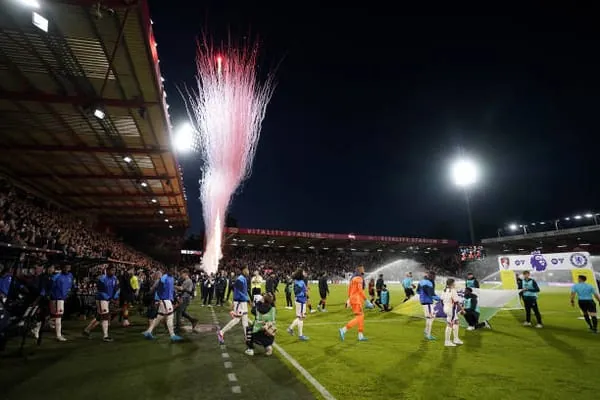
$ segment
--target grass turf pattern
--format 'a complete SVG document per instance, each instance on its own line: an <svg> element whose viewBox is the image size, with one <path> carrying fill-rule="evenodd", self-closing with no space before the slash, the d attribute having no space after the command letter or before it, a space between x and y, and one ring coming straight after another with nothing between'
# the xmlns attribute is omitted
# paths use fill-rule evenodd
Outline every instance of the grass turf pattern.
<svg viewBox="0 0 600 400"><path fill-rule="evenodd" d="M294 310L285 310L283 292L278 295L278 343L330 392L338 399L388 398L393 399L466 399L470 398L511 399L584 399L597 397L597 367L600 362L600 337L588 332L578 310L569 306L568 290L543 290L539 302L545 325L543 329L523 328L524 310L501 311L492 320L493 329L469 332L461 329L464 346L446 349L443 345L444 323L436 322L432 331L439 341L429 343L423 340L424 321L420 318L375 310L366 312L365 333L369 342L356 342L356 330L349 331L343 344L338 338L338 329L353 316L345 307L346 286L332 286L327 313L308 314L304 328L311 341L301 342L285 333L285 329L294 317ZM69 321L64 323L65 335L72 340L66 343L56 343L47 336L41 348L26 359L0 359L1 399L167 399L229 399L237 397L248 399L279 399L286 400L319 398L318 394L278 357L266 358L258 346L254 357L245 356L241 326L236 326L226 337L227 351L234 368L226 370L214 333L186 334L184 343L170 345L163 327L156 342L147 342L141 335L143 319L133 318L137 326L126 328L115 327L112 332L114 343L102 343L99 327L92 341L79 336L85 322ZM191 311L208 324L212 319L210 309L195 304ZM235 373L243 393L233 394L226 373ZM391 285L392 305L404 298L401 288ZM215 307L221 325L228 321L227 309ZM313 307L317 306L316 287L311 287Z"/></svg>

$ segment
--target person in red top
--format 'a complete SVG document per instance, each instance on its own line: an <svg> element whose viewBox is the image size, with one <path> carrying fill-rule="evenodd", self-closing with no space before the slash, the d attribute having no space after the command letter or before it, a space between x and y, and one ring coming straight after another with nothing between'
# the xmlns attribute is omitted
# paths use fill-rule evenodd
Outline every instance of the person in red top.
<svg viewBox="0 0 600 400"><path fill-rule="evenodd" d="M368 339L363 335L364 328L364 319L363 306L366 302L367 306L372 303L367 302L367 298L364 292L365 287L363 275L364 275L364 266L359 266L355 275L350 279L348 294L348 300L347 302L351 308L355 316L351 321L339 330L340 339L344 341L346 332L354 326L358 325L358 341L364 341Z"/></svg>
<svg viewBox="0 0 600 400"><path fill-rule="evenodd" d="M368 286L368 291L370 298L370 302L374 302L376 298L375 295L375 279L370 279Z"/></svg>

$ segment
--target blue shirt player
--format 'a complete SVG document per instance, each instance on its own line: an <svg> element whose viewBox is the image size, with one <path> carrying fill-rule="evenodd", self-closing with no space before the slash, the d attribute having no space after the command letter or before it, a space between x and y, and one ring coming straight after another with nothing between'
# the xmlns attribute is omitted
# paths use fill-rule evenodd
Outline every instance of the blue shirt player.
<svg viewBox="0 0 600 400"><path fill-rule="evenodd" d="M171 267L167 272L161 276L156 286L155 299L158 304L158 315L152 322L149 328L142 334L148 339L154 339L153 332L154 328L160 324L164 319L172 342L178 342L183 340L183 338L175 334L174 327L174 308L173 304L175 289L175 279L174 281L175 268Z"/></svg>
<svg viewBox="0 0 600 400"><path fill-rule="evenodd" d="M52 276L52 282L50 292L50 312L55 324L56 338L58 341L63 342L67 340L62 334L62 316L64 313L64 304L73 286L73 276L71 273L71 265L63 265L60 273L57 273Z"/></svg>
<svg viewBox="0 0 600 400"><path fill-rule="evenodd" d="M578 283L573 285L571 289L571 293L570 300L573 307L575 304L575 295L578 299L578 304L584 316L584 318L590 329L593 333L598 333L598 325L596 303L594 302L594 298L600 302L600 297L596 288L586 282L587 278L585 275L578 275Z"/></svg>
<svg viewBox="0 0 600 400"><path fill-rule="evenodd" d="M109 335L110 315L109 302L118 299L119 289L118 279L115 275L115 267L111 265L107 269L105 274L99 277L96 284L97 290L96 296L97 314L95 319L91 321L89 325L83 330L83 336L90 337L91 332L99 323L102 325L103 337L103 341L108 342L112 342L113 340Z"/></svg>
<svg viewBox="0 0 600 400"><path fill-rule="evenodd" d="M306 341L310 339L303 334L303 323L306 316L306 312L308 297L308 287L306 283L306 274L303 269L299 269L293 274L292 278L294 281L293 286L293 290L295 297L296 313L296 317L287 329L288 333L293 336L294 334L294 328L298 327L298 338L302 341Z"/></svg>
<svg viewBox="0 0 600 400"><path fill-rule="evenodd" d="M424 334L427 340L435 340L436 338L431 335L433 324L435 317L434 302L439 300L439 298L435 293L435 275L432 271L425 275L424 279L419 282L417 290L420 302L423 308L426 322Z"/></svg>
<svg viewBox="0 0 600 400"><path fill-rule="evenodd" d="M249 325L248 314L248 305L251 301L248 291L248 283L249 271L248 267L244 267L240 272L241 272L234 282L233 287L233 298L232 309L230 313L232 319L227 323L223 329L217 331L217 338L220 344L224 344L224 334L235 326L241 321L244 332L246 335L246 330Z"/></svg>
<svg viewBox="0 0 600 400"><path fill-rule="evenodd" d="M405 298L403 301L403 303L407 301L415 295L414 289L413 278L412 272L408 272L407 271L406 276L402 281L402 285L405 293Z"/></svg>

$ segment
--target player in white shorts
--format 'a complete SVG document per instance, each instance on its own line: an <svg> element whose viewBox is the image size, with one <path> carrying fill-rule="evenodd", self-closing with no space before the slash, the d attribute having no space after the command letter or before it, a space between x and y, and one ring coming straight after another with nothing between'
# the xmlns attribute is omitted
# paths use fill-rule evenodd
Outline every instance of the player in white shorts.
<svg viewBox="0 0 600 400"><path fill-rule="evenodd" d="M454 347L457 345L462 345L463 343L459 338L459 315L461 307L460 304L461 300L455 287L455 279L448 279L444 291L441 296L444 307L444 312L446 315L447 324L445 332L445 346L450 347ZM453 334L453 340L451 339Z"/></svg>
<svg viewBox="0 0 600 400"><path fill-rule="evenodd" d="M248 279L249 271L247 267L244 267L234 283L233 291L234 291L232 307L230 314L233 319L222 328L217 330L217 339L220 344L224 344L224 334L230 330L241 321L245 336L249 324L248 313L248 303L250 302L250 298L248 294Z"/></svg>

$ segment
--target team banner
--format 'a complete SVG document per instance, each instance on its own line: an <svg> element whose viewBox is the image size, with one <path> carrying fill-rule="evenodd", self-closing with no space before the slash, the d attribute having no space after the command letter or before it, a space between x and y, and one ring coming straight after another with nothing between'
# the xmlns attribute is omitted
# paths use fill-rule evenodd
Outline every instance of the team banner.
<svg viewBox="0 0 600 400"><path fill-rule="evenodd" d="M414 238L408 237L382 236L359 235L306 232L288 231L264 229L250 229L227 227L225 233L230 234L253 235L306 238L344 240L369 241L389 242L413 244L432 245L442 245L457 246L456 240L440 239Z"/></svg>
<svg viewBox="0 0 600 400"><path fill-rule="evenodd" d="M586 252L556 253L543 254L539 252L535 252L529 255L507 255L498 257L498 261L500 271L525 271L540 272L558 270L583 269L592 269L590 254Z"/></svg>

